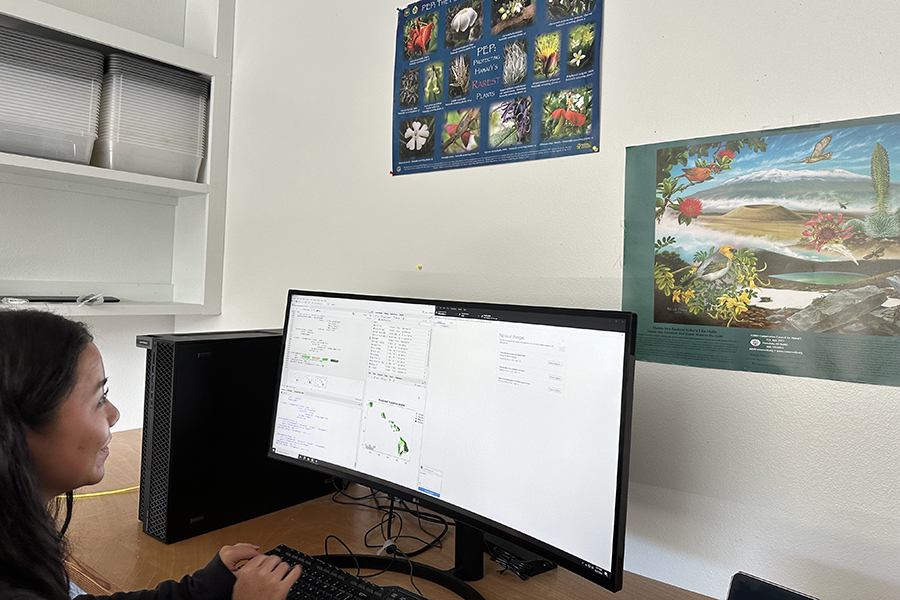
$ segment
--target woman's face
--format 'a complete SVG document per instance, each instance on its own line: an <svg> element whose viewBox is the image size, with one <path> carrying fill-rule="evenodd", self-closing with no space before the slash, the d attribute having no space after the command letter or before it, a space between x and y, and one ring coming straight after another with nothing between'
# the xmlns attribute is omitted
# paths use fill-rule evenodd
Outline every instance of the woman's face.
<svg viewBox="0 0 900 600"><path fill-rule="evenodd" d="M109 453L108 445L111 440L111 427L119 419L119 411L106 398L105 386L107 381L100 352L91 342L82 352L78 362L74 387L59 409L55 422L44 433L28 432L28 444L38 470L39 483L45 500L49 500L58 495L82 486L98 483L104 477L104 464Z"/></svg>

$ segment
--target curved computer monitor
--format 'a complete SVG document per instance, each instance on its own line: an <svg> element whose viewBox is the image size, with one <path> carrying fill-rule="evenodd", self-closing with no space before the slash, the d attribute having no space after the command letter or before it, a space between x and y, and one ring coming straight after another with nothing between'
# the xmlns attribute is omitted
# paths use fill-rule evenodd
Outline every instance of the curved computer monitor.
<svg viewBox="0 0 900 600"><path fill-rule="evenodd" d="M383 297L290 290L287 301L278 396L269 455L372 487L451 517L460 525L464 524L526 548L610 590L619 590L622 583L634 360L635 314L622 312Z"/></svg>

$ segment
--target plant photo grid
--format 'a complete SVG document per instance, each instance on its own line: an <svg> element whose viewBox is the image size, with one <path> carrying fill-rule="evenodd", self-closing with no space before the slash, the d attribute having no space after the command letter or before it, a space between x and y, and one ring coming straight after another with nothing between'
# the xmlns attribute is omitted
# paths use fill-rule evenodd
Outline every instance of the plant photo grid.
<svg viewBox="0 0 900 600"><path fill-rule="evenodd" d="M399 10L395 75L393 174L405 174L599 152L599 101L603 3L592 0L569 1L529 0L454 0L443 4L432 0L418 2Z"/></svg>

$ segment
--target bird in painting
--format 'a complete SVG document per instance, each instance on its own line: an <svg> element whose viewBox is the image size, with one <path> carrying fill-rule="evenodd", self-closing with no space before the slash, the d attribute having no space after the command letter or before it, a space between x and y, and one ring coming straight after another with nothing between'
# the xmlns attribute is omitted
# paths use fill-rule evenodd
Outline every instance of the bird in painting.
<svg viewBox="0 0 900 600"><path fill-rule="evenodd" d="M701 263L693 274L680 283L682 286L696 279L699 279L710 282L716 281L725 276L732 266L734 247L730 245L724 245L703 261Z"/></svg>
<svg viewBox="0 0 900 600"><path fill-rule="evenodd" d="M691 168L682 169L684 173L681 177L685 177L689 182L696 183L702 182L709 178L711 174L711 169L704 167L693 167Z"/></svg>
<svg viewBox="0 0 900 600"><path fill-rule="evenodd" d="M799 161L789 161L793 163L805 163L810 164L824 160L828 160L832 158L834 152L823 153L824 149L832 140L832 136L829 134L816 143L812 152L811 155Z"/></svg>

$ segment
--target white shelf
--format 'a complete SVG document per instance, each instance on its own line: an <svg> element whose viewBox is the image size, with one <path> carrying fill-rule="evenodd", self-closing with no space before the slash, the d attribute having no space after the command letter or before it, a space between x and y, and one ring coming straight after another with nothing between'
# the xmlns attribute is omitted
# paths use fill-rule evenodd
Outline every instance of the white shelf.
<svg viewBox="0 0 900 600"><path fill-rule="evenodd" d="M123 315L179 315L218 314L221 310L228 141L235 0L185 0L184 47L79 14L79 0L69 2L70 10L37 0L0 0L0 23L52 39L56 39L111 53L126 53L197 73L210 79L209 118L205 158L198 183L144 175L0 152L0 255L0 296L33 295L75 295L100 292L120 297L121 302L79 308L69 304L23 304L76 316ZM147 19L156 18L152 3L146 3Z"/></svg>
<svg viewBox="0 0 900 600"><path fill-rule="evenodd" d="M23 304L0 305L0 310L21 309L34 309L52 312L69 317L126 316L170 316L203 314L203 305L185 303L145 302L137 302L121 301L114 303L106 303L96 306L83 306L79 307L71 303L44 303L38 302Z"/></svg>
<svg viewBox="0 0 900 600"><path fill-rule="evenodd" d="M149 315L159 316L182 315L191 315L202 314L203 306L199 304L180 303L176 302L166 303L160 302L156 303L150 302L143 303L139 302L120 301L116 303L107 303L97 306L82 306L45 304L42 308L49 310L60 310L57 306L69 312L65 313L72 316L126 316Z"/></svg>
<svg viewBox="0 0 900 600"><path fill-rule="evenodd" d="M110 193L123 192L177 198L207 194L209 190L209 184L169 179L147 175L124 172L86 165L75 164L0 152L0 181L57 189L62 185L69 187L73 185L96 189L97 194L106 195Z"/></svg>

